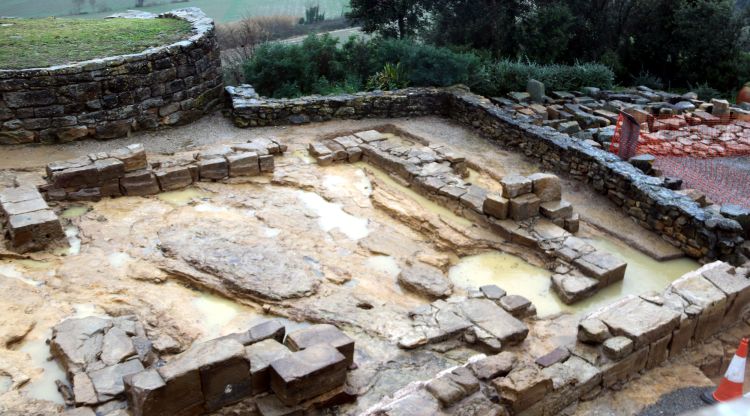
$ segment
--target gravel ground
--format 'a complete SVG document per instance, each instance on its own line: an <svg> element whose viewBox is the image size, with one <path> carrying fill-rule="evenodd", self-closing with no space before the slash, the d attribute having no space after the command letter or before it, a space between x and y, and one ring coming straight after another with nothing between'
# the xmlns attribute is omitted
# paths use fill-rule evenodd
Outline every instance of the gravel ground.
<svg viewBox="0 0 750 416"><path fill-rule="evenodd" d="M704 387L689 387L678 389L664 395L654 404L644 409L638 416L674 416L706 406L700 397L703 392L708 389Z"/></svg>

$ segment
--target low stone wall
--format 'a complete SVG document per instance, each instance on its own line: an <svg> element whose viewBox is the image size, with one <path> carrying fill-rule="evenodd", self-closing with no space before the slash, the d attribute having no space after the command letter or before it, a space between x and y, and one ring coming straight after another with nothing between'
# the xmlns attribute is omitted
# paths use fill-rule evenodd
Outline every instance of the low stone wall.
<svg viewBox="0 0 750 416"><path fill-rule="evenodd" d="M515 118L486 99L463 89L414 88L387 92L375 92L336 96L314 96L295 99L266 99L258 96L251 87L226 87L232 106L231 116L236 126L243 127L295 124L340 119L383 118L435 115L445 116L477 129L486 137L504 146L517 149L541 163L545 168L568 174L574 178L591 184L594 190L605 195L642 226L657 233L692 257L708 261L719 258L735 263L742 263L743 230L738 222L702 208L693 200L665 187L663 179L651 177L614 155L551 128L533 125L521 117Z"/></svg>
<svg viewBox="0 0 750 416"><path fill-rule="evenodd" d="M126 136L129 132L185 123L200 117L206 110L213 107L221 96L222 78L218 45L215 38L213 21L198 8L186 8L160 14L157 18L178 18L192 23L193 33L189 38L171 45L149 49L141 53L111 57L52 67L15 70L0 70L0 144L67 142L85 138L108 139Z"/></svg>

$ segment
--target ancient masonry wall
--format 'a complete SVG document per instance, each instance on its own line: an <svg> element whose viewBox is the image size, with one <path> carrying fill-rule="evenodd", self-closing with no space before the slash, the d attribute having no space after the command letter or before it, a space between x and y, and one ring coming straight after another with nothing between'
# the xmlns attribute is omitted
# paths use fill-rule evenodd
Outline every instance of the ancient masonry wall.
<svg viewBox="0 0 750 416"><path fill-rule="evenodd" d="M14 70L0 70L0 144L67 142L84 138L109 139L125 136L131 131L153 129L163 126L182 124L196 119L220 101L222 85L219 51L214 32L214 23L199 8L184 8L161 14L156 18L178 18L192 23L193 34L185 40L170 45L148 49L142 53L110 57L51 67Z"/></svg>
<svg viewBox="0 0 750 416"><path fill-rule="evenodd" d="M738 222L703 209L694 201L665 187L661 178L651 177L614 155L547 127L536 126L514 117L484 98L462 89L413 88L398 91L361 93L350 95L320 97L316 96L296 99L267 99L259 97L249 86L227 88L232 104L231 116L236 126L247 127L306 123L335 119L388 118L434 115L445 116L478 129L485 136L505 146L519 149L529 157L539 160L545 168L566 173L572 177L591 184L596 191L605 195L642 226L657 233L692 257L705 260L721 259L740 264L744 230Z"/></svg>

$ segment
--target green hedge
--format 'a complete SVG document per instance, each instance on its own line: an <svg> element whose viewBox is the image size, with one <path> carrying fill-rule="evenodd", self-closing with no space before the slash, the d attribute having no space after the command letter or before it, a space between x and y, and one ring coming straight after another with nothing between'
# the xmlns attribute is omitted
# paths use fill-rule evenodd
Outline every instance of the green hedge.
<svg viewBox="0 0 750 416"><path fill-rule="evenodd" d="M279 98L313 94L329 94L362 90L373 75L382 71L386 64L400 65L410 86L445 86L464 84L481 94L491 96L501 95L514 90L525 90L527 81L532 78L545 82L548 90L574 90L584 86L611 87L614 79L614 73L605 66L597 64L555 65L540 65L507 60L495 61L484 59L472 52L461 52L442 47L422 44L410 39L381 39L365 40L352 38L341 46L335 39L325 36L309 36L301 45L271 43L262 45L246 63L244 68L246 79L261 95Z"/></svg>

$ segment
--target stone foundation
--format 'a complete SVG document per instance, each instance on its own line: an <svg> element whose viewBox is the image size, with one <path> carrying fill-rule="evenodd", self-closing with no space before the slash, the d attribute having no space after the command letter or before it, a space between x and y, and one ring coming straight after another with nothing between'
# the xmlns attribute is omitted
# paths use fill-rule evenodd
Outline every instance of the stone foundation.
<svg viewBox="0 0 750 416"><path fill-rule="evenodd" d="M236 126L247 127L306 123L336 119L355 119L377 117L404 117L438 115L450 118L478 129L486 137L506 147L516 149L541 163L545 169L562 172L591 185L595 191L605 195L642 226L657 233L691 257L708 261L719 258L736 263L742 263L743 230L738 222L703 208L690 198L667 188L664 179L649 176L616 156L594 146L548 127L536 126L497 107L488 100L462 89L415 88L395 91L363 93L339 96L307 97L296 99L267 99L260 97L249 87L227 87L232 107L231 116Z"/></svg>
<svg viewBox="0 0 750 416"><path fill-rule="evenodd" d="M198 8L184 8L156 15L135 15L130 18L178 18L192 23L193 33L189 38L171 45L149 49L141 53L98 59L53 67L16 70L0 70L0 144L69 142L86 138L109 139L128 135L132 131L153 129L163 126L183 124L199 117L217 104L221 95L222 83L218 45L215 38L213 21Z"/></svg>
<svg viewBox="0 0 750 416"><path fill-rule="evenodd" d="M52 211L36 188L30 187L12 187L0 190L0 212L2 216L6 235L12 249L19 252L24 252L43 249L56 241L65 237L61 224L56 214Z"/></svg>

